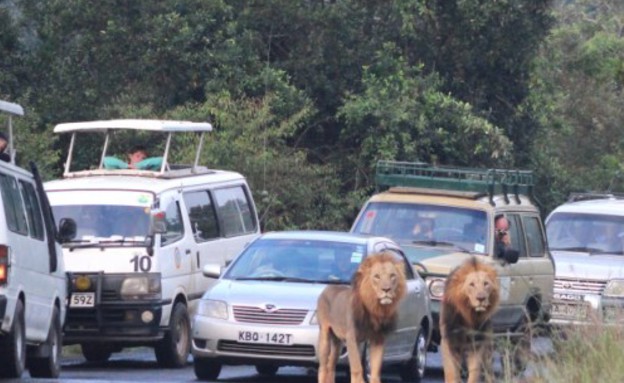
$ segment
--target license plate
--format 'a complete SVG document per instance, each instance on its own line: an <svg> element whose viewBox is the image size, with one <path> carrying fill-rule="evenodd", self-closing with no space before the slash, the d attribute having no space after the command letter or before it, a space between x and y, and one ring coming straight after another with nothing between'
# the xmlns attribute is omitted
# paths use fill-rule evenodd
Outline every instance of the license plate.
<svg viewBox="0 0 624 383"><path fill-rule="evenodd" d="M73 293L70 300L70 307L77 307L82 308L87 307L94 307L95 299L95 292L89 292L87 293Z"/></svg>
<svg viewBox="0 0 624 383"><path fill-rule="evenodd" d="M557 303L553 304L552 316L556 318L574 319L581 320L587 318L588 314L589 306L583 304Z"/></svg>
<svg viewBox="0 0 624 383"><path fill-rule="evenodd" d="M293 345L293 334L270 332L244 331L239 331L238 342L245 343L277 344L282 345Z"/></svg>

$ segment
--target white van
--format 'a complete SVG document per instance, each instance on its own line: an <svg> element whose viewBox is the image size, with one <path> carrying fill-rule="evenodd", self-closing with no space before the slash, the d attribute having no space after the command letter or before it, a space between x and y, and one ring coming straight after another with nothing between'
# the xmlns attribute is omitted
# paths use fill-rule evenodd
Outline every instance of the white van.
<svg viewBox="0 0 624 383"><path fill-rule="evenodd" d="M16 166L14 162L12 115L23 115L23 108L19 105L0 100L0 121L8 120L8 135L7 160L0 161L0 369L0 377L16 378L21 376L27 364L32 377L59 377L62 340L62 327L65 316L66 282L60 245L57 241L54 224L44 190L35 167L31 164L34 175Z"/></svg>
<svg viewBox="0 0 624 383"><path fill-rule="evenodd" d="M256 210L246 179L236 172L210 169L198 165L204 134L212 129L210 123L152 120L113 120L58 124L53 131L57 133L71 133L71 142L63 180L50 181L45 185L55 216L73 218L76 222L76 237L63 244L64 259L68 273L70 294L64 344L80 344L85 358L90 361L103 361L124 347L144 345L153 346L159 366L180 367L186 364L190 352L191 326L190 319L201 296L214 281L202 276L203 265L216 262L224 265L260 234ZM115 165L111 170L107 149L116 135L129 132L161 134L165 143L162 157L147 158L153 170L126 169ZM73 170L72 158L78 135L100 135L104 143L97 165L89 169ZM189 151L189 141L197 142L194 164L186 166L170 164L168 158L177 134L185 135L180 150Z"/></svg>

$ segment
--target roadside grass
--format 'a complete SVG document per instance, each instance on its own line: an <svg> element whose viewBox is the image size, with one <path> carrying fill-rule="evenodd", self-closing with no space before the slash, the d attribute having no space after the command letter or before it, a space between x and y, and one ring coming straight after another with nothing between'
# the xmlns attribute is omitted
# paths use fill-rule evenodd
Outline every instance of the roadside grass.
<svg viewBox="0 0 624 383"><path fill-rule="evenodd" d="M534 360L535 369L533 382L572 383L592 383L596 382L607 383L619 383L624 382L624 326L610 326L596 320L593 325L571 328L555 332L551 336L554 351Z"/></svg>

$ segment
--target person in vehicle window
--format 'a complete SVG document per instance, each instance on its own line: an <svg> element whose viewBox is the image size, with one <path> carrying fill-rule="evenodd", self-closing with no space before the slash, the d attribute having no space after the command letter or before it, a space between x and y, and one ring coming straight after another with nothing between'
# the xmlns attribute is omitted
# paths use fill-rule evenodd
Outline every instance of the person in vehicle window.
<svg viewBox="0 0 624 383"><path fill-rule="evenodd" d="M142 161L148 157L147 149L141 145L134 145L129 151L127 155L128 163L127 162L128 168L135 169L137 164Z"/></svg>
<svg viewBox="0 0 624 383"><path fill-rule="evenodd" d="M518 251L511 248L511 239L509 231L510 224L507 218L503 214L495 216L495 242L494 253L496 257L510 261L510 262L515 263L519 255ZM515 261L511 261L515 259Z"/></svg>
<svg viewBox="0 0 624 383"><path fill-rule="evenodd" d="M4 133L0 132L0 160L7 162L10 162L11 158L9 154L5 152L8 145L8 139Z"/></svg>
<svg viewBox="0 0 624 383"><path fill-rule="evenodd" d="M148 158L148 153L146 148L141 145L135 145L127 152L127 163L113 156L108 156L104 158L104 168L109 169L127 169L150 170L157 170L161 168L163 157L152 157Z"/></svg>
<svg viewBox="0 0 624 383"><path fill-rule="evenodd" d="M349 248L346 250L337 250L334 255L334 262L332 270L328 278L334 280L339 280L350 281L353 275L357 270L362 259L362 254L352 252Z"/></svg>
<svg viewBox="0 0 624 383"><path fill-rule="evenodd" d="M419 222L415 224L412 230L412 234L415 240L423 240L427 241L429 240L433 240L433 231L434 223L432 219L428 218L423 218Z"/></svg>

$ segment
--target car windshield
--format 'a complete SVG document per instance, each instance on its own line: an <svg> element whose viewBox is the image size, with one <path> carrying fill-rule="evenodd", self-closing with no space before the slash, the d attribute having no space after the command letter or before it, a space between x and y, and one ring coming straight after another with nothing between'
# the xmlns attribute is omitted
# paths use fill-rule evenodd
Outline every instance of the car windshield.
<svg viewBox="0 0 624 383"><path fill-rule="evenodd" d="M224 276L225 279L248 280L269 280L318 283L350 283L353 274L366 254L366 249L364 245L350 243L318 240L268 239L259 239L249 246L235 261Z"/></svg>
<svg viewBox="0 0 624 383"><path fill-rule="evenodd" d="M428 247L446 247L451 248L455 251L485 253L488 229L486 212L472 209L424 204L400 203L386 203L374 202L367 205L366 209L360 216L354 227L353 231L357 233L390 237L400 243Z"/></svg>
<svg viewBox="0 0 624 383"><path fill-rule="evenodd" d="M592 253L600 253L623 254L624 236L624 221L621 216L616 216L601 214L593 214L567 213L562 212L558 213L553 213L546 224L547 236L550 250L562 250Z"/></svg>
<svg viewBox="0 0 624 383"><path fill-rule="evenodd" d="M76 244L103 243L122 243L143 242L148 234L149 226L149 213L146 208L139 206L113 205L61 205L52 207L55 219L66 218L71 218L76 221L77 231L76 236L69 245Z"/></svg>

